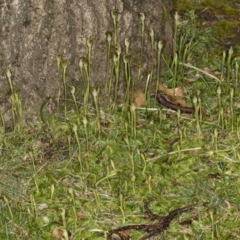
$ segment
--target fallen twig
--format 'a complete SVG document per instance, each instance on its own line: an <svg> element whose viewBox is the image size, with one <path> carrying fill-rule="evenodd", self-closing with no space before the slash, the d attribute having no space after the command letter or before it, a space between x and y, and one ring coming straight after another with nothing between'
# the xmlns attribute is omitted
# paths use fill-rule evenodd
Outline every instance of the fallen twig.
<svg viewBox="0 0 240 240"><path fill-rule="evenodd" d="M107 240L112 240L113 238L113 234L115 234L119 235L120 239L123 240L129 240L130 238L128 231L133 230L142 231L140 232L148 233L139 240L146 240L151 237L155 236L161 233L168 228L172 220L177 216L183 213L191 210L195 208L196 204L181 208L173 210L166 216L160 216L156 214L153 213L148 207L148 203L144 202L145 213L151 221L155 220L159 221L158 222L154 224L136 224L124 226L113 230L108 231L108 235Z"/></svg>

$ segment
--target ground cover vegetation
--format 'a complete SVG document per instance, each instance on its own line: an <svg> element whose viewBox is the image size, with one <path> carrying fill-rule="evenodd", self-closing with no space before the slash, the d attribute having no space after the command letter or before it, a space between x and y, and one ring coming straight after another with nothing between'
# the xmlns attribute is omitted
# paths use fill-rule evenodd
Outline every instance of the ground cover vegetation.
<svg viewBox="0 0 240 240"><path fill-rule="evenodd" d="M93 41L89 39L86 46L86 57L80 57L79 70L83 94L74 86L69 86L67 72L68 64L60 54L56 58L59 80L59 90L55 113L48 114L47 110L54 99L47 99L40 108L39 122L31 126L22 126L23 115L20 95L15 89L10 69L5 69L6 77L9 83L13 126L9 132L1 115L1 181L0 190L1 194L0 239L131 239L160 239L238 239L240 220L240 184L239 180L240 162L240 128L239 106L240 102L239 79L239 58L234 55L234 48L230 47L217 56L212 46L217 46L218 41L211 29L201 27L195 12L190 11L181 16L175 13L173 27L173 46L175 54L169 57L164 54L164 43L159 39L155 39L154 30L145 25L145 14L140 12L139 18L141 37L138 42L141 47L137 76L142 76L147 71L144 89L140 89L141 100L135 101L134 96L138 79L132 79L131 42L127 37L122 45L118 45L117 24L117 11L113 10L111 14L113 25L112 31L106 33L106 74L103 88L94 88L91 84L91 72L94 68L91 63ZM184 90L182 105L176 105L162 89L163 85L174 92L179 88ZM156 96L164 96L170 104L175 104L179 109L173 110L157 103ZM143 72L143 55L147 43L152 51L152 56ZM119 85L123 81L125 85L125 95L119 98ZM190 114L182 112L180 107L194 109ZM101 103L105 99L105 108Z"/></svg>

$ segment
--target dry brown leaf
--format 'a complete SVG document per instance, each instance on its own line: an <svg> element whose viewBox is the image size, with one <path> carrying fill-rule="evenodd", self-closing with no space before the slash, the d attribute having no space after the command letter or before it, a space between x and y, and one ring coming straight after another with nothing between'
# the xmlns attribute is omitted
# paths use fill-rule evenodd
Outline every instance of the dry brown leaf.
<svg viewBox="0 0 240 240"><path fill-rule="evenodd" d="M120 230L119 235L122 240L129 240L130 238L129 231L121 231Z"/></svg>
<svg viewBox="0 0 240 240"><path fill-rule="evenodd" d="M63 233L61 229L57 227L53 229L51 235L53 238L57 240L61 240L63 235Z"/></svg>
<svg viewBox="0 0 240 240"><path fill-rule="evenodd" d="M182 106L186 106L186 102L184 98L183 100L184 94L184 90L180 87L178 87L174 89L169 89L164 86L162 82L159 82L158 89L159 90L164 92L170 101L178 104Z"/></svg>
<svg viewBox="0 0 240 240"><path fill-rule="evenodd" d="M165 92L166 88L161 81L159 81L158 90Z"/></svg>
<svg viewBox="0 0 240 240"><path fill-rule="evenodd" d="M133 96L132 100L133 98L133 102L135 106L136 107L140 107L146 103L145 94L140 90L136 90L133 92Z"/></svg>
<svg viewBox="0 0 240 240"><path fill-rule="evenodd" d="M57 227L53 229L51 233L51 236L56 240L60 240L67 239L72 240L73 238L73 236L70 231L65 230L63 227Z"/></svg>
<svg viewBox="0 0 240 240"><path fill-rule="evenodd" d="M84 215L80 210L77 214L77 219L80 220L88 218L86 215Z"/></svg>

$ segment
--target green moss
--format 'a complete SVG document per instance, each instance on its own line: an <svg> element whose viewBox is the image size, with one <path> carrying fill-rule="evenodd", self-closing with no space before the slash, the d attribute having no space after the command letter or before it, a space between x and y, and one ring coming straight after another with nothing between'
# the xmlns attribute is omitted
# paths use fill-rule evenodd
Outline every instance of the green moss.
<svg viewBox="0 0 240 240"><path fill-rule="evenodd" d="M215 31L217 36L221 39L232 37L236 36L234 30L239 26L239 22L238 21L234 21L222 20L218 22L217 22L215 26L214 25L214 29Z"/></svg>
<svg viewBox="0 0 240 240"><path fill-rule="evenodd" d="M236 6L236 2L233 0L225 1L227 0L210 0L194 1L174 0L174 11L178 11L182 15L187 16L187 12L191 11L195 11L195 13L198 17L198 26L203 26L204 26L206 37L210 32L211 38L217 40L218 44L211 45L211 52L215 54L218 53L218 54L227 48L231 45L236 49L240 42L240 38L237 33L240 22L237 17L240 15L240 9ZM201 33L201 27L199 29Z"/></svg>
<svg viewBox="0 0 240 240"><path fill-rule="evenodd" d="M200 5L201 7L208 8L212 13L217 14L228 15L232 15L236 16L239 15L240 11L240 10L236 9L233 6L233 2L235 1L228 1L226 5L225 1L213 0L205 0L200 3Z"/></svg>
<svg viewBox="0 0 240 240"><path fill-rule="evenodd" d="M178 11L179 13L188 11L192 10L196 10L196 6L197 6L193 1L189 0L175 0L174 3L174 11Z"/></svg>
<svg viewBox="0 0 240 240"><path fill-rule="evenodd" d="M175 0L174 3L174 10L180 12L184 12L192 10L202 10L211 12L213 14L219 15L217 14L226 15L237 16L240 14L240 10L239 9L234 7L234 1L214 0L193 1L190 0Z"/></svg>

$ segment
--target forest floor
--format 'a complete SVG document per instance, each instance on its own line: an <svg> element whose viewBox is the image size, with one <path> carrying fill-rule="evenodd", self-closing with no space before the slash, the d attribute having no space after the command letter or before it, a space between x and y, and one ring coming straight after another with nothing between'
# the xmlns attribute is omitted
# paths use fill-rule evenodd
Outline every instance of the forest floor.
<svg viewBox="0 0 240 240"><path fill-rule="evenodd" d="M52 99L42 105L38 124L26 127L21 126L21 105L17 95L12 98L13 131L7 133L2 120L0 144L1 163L0 204L1 213L0 220L0 239L124 239L161 239L239 239L240 213L240 113L240 100L239 47L236 43L240 35L229 35L229 39L218 37L221 31L209 22L210 15L203 16L210 8L204 10L190 10L184 13L179 9L181 15L175 14L174 43L177 54L170 60L161 53L161 47L156 42L156 59L149 61L150 68L145 88L133 94L128 61L122 70L128 83L125 99L122 103L115 102L117 91L112 91L115 86L118 73L117 65L113 65L115 70L108 81L105 89L91 89L86 68L82 68L82 77L86 80L84 98L79 105L74 87L70 88L72 100L63 97L55 114L49 115L45 111ZM103 97L109 102L108 107L101 109L98 99ZM65 74L62 70L59 75L65 89ZM156 100L156 96L164 100L161 105ZM113 99L107 97L109 92L113 92ZM11 76L7 70L6 75L11 83ZM229 15L222 14L224 20L229 19ZM181 96L177 94L180 88L184 92ZM160 63L163 70L158 72ZM152 91L152 85L157 87Z"/></svg>

